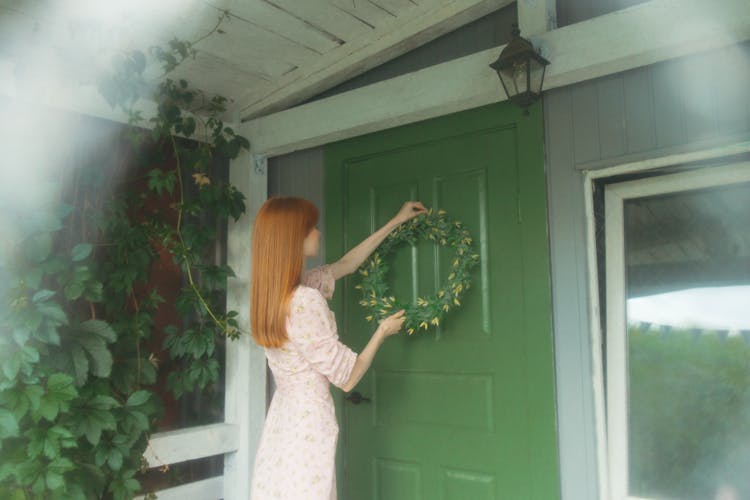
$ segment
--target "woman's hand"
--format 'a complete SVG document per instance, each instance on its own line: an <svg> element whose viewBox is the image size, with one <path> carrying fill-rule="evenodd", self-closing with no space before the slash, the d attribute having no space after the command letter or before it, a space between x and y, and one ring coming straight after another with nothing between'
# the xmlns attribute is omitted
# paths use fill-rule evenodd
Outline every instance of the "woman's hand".
<svg viewBox="0 0 750 500"><path fill-rule="evenodd" d="M399 225L419 215L427 212L427 210L420 201L410 201L403 204L403 205L397 214L394 219Z"/></svg>
<svg viewBox="0 0 750 500"><path fill-rule="evenodd" d="M402 309L394 314L382 320L378 328L381 334L385 337L390 336L399 332L405 320L405 311Z"/></svg>
<svg viewBox="0 0 750 500"><path fill-rule="evenodd" d="M348 381L342 388L345 392L351 391L357 384L370 366L376 353L387 337L399 332L405 320L405 311L401 310L396 313L382 320L376 331L372 336L363 350L358 355Z"/></svg>

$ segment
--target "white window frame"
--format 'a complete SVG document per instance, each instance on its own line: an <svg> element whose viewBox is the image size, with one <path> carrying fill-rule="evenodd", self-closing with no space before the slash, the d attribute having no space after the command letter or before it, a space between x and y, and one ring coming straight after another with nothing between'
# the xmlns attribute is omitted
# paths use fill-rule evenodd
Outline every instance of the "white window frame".
<svg viewBox="0 0 750 500"><path fill-rule="evenodd" d="M618 175L656 170L670 166L690 164L750 152L750 141L708 150L665 156L584 173L584 187L586 199L587 239L590 308L593 386L594 393L600 499L605 500L651 500L627 495L628 478L626 364L626 310L624 296L625 273L622 216L623 203L628 199L658 194L678 192L750 181L750 161L740 161L718 166L706 166L687 171L609 185L605 191L606 263L607 287L606 291L607 309L607 388L604 383L604 360L601 347L604 337L601 331L593 188L595 181Z"/></svg>

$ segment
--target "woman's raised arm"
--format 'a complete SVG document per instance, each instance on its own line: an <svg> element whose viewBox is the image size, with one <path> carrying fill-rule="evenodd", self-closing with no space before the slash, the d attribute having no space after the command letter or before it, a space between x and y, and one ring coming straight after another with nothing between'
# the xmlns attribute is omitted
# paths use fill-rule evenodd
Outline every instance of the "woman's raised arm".
<svg viewBox="0 0 750 500"><path fill-rule="evenodd" d="M415 202L409 201L404 204L396 215L384 225L348 252L340 259L334 263L330 264L330 269L333 275L336 280L356 271L361 265L370 255L383 241L391 231L403 223L427 211L421 202Z"/></svg>

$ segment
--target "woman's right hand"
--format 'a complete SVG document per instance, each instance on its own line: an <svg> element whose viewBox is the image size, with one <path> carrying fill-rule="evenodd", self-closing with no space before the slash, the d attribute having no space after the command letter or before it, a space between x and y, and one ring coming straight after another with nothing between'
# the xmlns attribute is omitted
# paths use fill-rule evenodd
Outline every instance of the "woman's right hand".
<svg viewBox="0 0 750 500"><path fill-rule="evenodd" d="M405 311L402 309L394 314L382 320L378 328L385 337L398 333L402 327L405 320Z"/></svg>

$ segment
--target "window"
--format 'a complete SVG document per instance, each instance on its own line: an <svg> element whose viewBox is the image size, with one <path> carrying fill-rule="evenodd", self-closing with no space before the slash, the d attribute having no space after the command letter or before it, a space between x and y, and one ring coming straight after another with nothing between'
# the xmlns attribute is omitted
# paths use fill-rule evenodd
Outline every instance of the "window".
<svg viewBox="0 0 750 500"><path fill-rule="evenodd" d="M606 407L609 483L612 499L740 500L750 498L750 307L750 162L610 184L605 187L606 333L604 361L606 384Z"/></svg>

